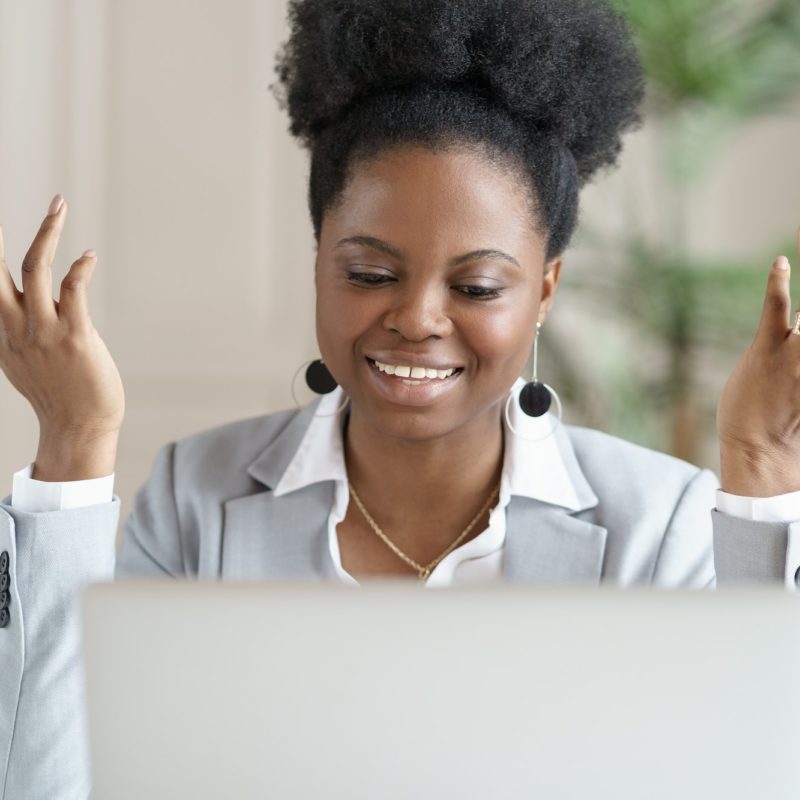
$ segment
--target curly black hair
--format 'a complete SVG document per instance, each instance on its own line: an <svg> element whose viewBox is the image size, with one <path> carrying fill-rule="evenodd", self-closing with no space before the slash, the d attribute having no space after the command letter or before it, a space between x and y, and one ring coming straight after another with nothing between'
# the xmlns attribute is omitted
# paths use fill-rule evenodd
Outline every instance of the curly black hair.
<svg viewBox="0 0 800 800"><path fill-rule="evenodd" d="M548 240L547 259L559 254L567 247L577 220L579 189L601 168L615 165L621 149L621 134L640 125L644 78L629 24L609 0L289 0L290 37L277 52L275 68L280 83L270 85L282 109L288 109L291 131L311 153L308 199L317 244L324 214L337 204L356 166L399 145L423 145L435 151L455 145L475 149L497 164L523 175L535 224Z"/></svg>

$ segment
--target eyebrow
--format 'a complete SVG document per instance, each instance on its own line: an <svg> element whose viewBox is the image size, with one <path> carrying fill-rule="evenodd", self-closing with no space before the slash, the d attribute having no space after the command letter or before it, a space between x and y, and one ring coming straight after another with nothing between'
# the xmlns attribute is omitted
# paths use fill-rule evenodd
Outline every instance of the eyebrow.
<svg viewBox="0 0 800 800"><path fill-rule="evenodd" d="M395 247L380 239L369 236L358 235L344 238L338 241L334 248L335 250L348 244L362 245L382 252L399 260L403 260L403 253ZM448 262L448 266L456 266L471 260L492 258L506 261L521 269L519 262L509 254L497 249L480 249L451 258Z"/></svg>

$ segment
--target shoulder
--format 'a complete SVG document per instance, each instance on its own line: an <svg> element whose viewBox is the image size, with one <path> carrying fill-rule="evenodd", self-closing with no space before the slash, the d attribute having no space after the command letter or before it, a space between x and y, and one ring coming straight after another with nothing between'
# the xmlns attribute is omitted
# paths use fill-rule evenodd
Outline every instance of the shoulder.
<svg viewBox="0 0 800 800"><path fill-rule="evenodd" d="M239 458L247 458L246 452L251 450L254 458L262 449L273 441L299 413L297 409L285 409L276 412L249 417L220 424L188 435L174 442L185 452L194 454L203 453L239 454Z"/></svg>
<svg viewBox="0 0 800 800"><path fill-rule="evenodd" d="M715 505L718 480L714 472L678 458L593 429L568 426L567 431L573 446L575 456L586 479L598 498L598 505L585 512L587 518L607 529L607 535L603 572L606 580L623 584L644 583L661 586L680 586L705 587L712 584L714 575L712 518L710 511Z"/></svg>
<svg viewBox="0 0 800 800"><path fill-rule="evenodd" d="M173 474L177 490L190 488L194 492L207 490L213 494L245 492L251 487L252 480L247 473L247 467L295 421L300 413L297 409L288 409L228 422L199 431L169 443L161 450L171 456Z"/></svg>
<svg viewBox="0 0 800 800"><path fill-rule="evenodd" d="M698 480L711 487L717 484L716 475L711 471L669 454L652 449L596 429L571 425L565 425L577 462L590 485L602 500L604 496L624 496L630 500L638 495L651 501L660 497L667 503L681 495L692 482Z"/></svg>

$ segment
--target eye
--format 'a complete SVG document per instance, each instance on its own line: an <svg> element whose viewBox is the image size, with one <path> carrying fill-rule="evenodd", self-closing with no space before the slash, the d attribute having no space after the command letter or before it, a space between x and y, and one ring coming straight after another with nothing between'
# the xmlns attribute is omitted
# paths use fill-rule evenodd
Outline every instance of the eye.
<svg viewBox="0 0 800 800"><path fill-rule="evenodd" d="M375 273L357 272L349 271L347 273L348 280L368 286L380 285L392 280L391 276Z"/></svg>
<svg viewBox="0 0 800 800"><path fill-rule="evenodd" d="M500 296L501 291L497 289L485 287L464 285L466 286L453 287L463 294L471 298L481 300L491 299Z"/></svg>

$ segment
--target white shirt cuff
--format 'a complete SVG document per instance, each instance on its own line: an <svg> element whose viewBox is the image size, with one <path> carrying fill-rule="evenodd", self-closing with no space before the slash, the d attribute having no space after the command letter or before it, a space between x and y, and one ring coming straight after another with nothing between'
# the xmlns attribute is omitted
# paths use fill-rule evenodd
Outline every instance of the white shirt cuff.
<svg viewBox="0 0 800 800"><path fill-rule="evenodd" d="M113 498L114 473L100 478L61 482L47 482L31 478L33 463L13 474L11 506L25 512L40 512L64 510L111 502Z"/></svg>
<svg viewBox="0 0 800 800"><path fill-rule="evenodd" d="M716 489L716 507L718 511L734 516L754 521L789 522L800 520L800 490L770 497L749 497L732 494Z"/></svg>

